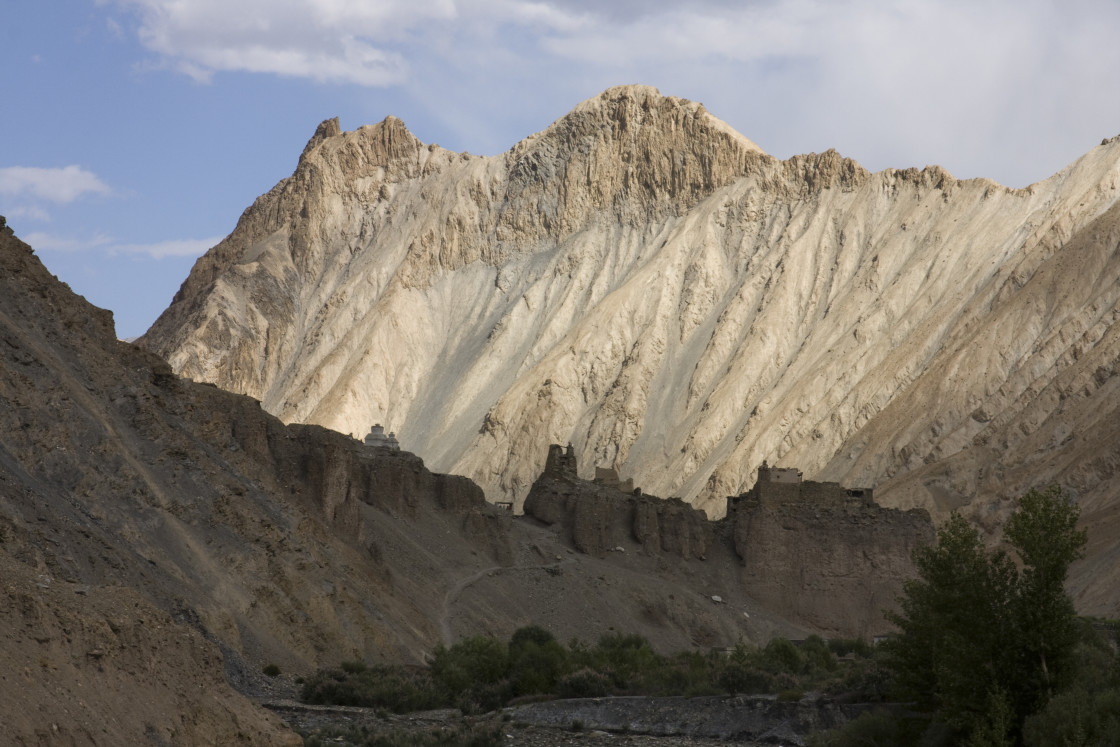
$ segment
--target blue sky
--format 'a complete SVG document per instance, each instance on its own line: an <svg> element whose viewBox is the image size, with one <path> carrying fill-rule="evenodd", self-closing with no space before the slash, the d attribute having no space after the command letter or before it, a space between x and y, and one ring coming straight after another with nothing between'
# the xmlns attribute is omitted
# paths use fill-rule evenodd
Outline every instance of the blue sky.
<svg viewBox="0 0 1120 747"><path fill-rule="evenodd" d="M835 148L872 170L939 163L960 178L983 176L1017 187L1045 178L1120 129L1120 3L1110 0L884 2L880 0L667 1L661 0L99 0L7 0L0 30L0 212L58 276L95 304L114 310L120 337L139 336L168 304L196 257L232 229L244 208L293 170L300 151L321 120L338 115L345 130L398 115L421 140L480 154L497 154L612 84L641 83L699 102L776 157Z"/></svg>

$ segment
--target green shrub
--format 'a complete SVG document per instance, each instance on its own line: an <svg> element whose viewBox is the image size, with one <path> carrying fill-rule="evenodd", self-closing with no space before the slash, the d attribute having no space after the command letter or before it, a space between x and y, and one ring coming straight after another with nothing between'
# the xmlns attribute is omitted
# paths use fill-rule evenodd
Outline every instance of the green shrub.
<svg viewBox="0 0 1120 747"><path fill-rule="evenodd" d="M528 625L515 630L510 639L509 646L511 653L516 650L527 644L534 644L538 646L542 646L555 641L555 637L547 630L537 625Z"/></svg>
<svg viewBox="0 0 1120 747"><path fill-rule="evenodd" d="M278 665L274 664L270 664L265 666L262 670L263 674L270 677L276 677L280 675L281 671Z"/></svg>
<svg viewBox="0 0 1120 747"><path fill-rule="evenodd" d="M712 657L707 657L697 652L680 652L669 658L660 658L658 664L645 673L641 685L643 694L662 695L681 695L689 697L717 694L724 691L718 684L717 668L718 660Z"/></svg>
<svg viewBox="0 0 1120 747"><path fill-rule="evenodd" d="M458 694L454 704L463 713L469 715L487 713L496 710L506 704L513 696L512 683L508 680L502 680L492 683L477 683Z"/></svg>
<svg viewBox="0 0 1120 747"><path fill-rule="evenodd" d="M762 668L774 674L785 673L797 675L803 672L805 661L801 653L793 643L786 638L776 637L767 643L761 652L759 663Z"/></svg>
<svg viewBox="0 0 1120 747"><path fill-rule="evenodd" d="M612 685L609 677L602 673L589 668L583 668L559 678L555 690L557 695L562 698L582 698L603 697L612 694Z"/></svg>
<svg viewBox="0 0 1120 747"><path fill-rule="evenodd" d="M383 708L399 713L450 706L452 702L451 694L434 682L427 670L400 667L368 667L359 672L347 672L341 669L321 670L304 682L301 689L301 699L305 702L316 704L328 704Z"/></svg>
<svg viewBox="0 0 1120 747"><path fill-rule="evenodd" d="M1040 712L1027 718L1023 727L1023 741L1029 747L1071 746L1082 747L1102 747L1120 745L1120 688L1110 688L1092 695L1081 686L1076 687L1053 698Z"/></svg>
<svg viewBox="0 0 1120 747"><path fill-rule="evenodd" d="M887 700L893 686L891 672L875 660L859 660L849 667L840 670L839 676L828 681L821 689L829 695L850 703L865 703L882 702Z"/></svg>
<svg viewBox="0 0 1120 747"><path fill-rule="evenodd" d="M843 657L849 654L854 654L860 658L870 658L873 653L873 648L868 642L861 638L843 639L845 638L837 638L828 640L828 645L833 654L839 657Z"/></svg>
<svg viewBox="0 0 1120 747"><path fill-rule="evenodd" d="M664 659L655 653L646 639L637 634L608 633L600 638L595 647L589 649L581 646L571 650L570 661L574 667L586 667L607 675L611 681L612 689L618 692L643 692L643 683L651 679L652 673L664 663Z"/></svg>
<svg viewBox="0 0 1120 747"><path fill-rule="evenodd" d="M827 642L817 635L812 635L801 644L800 651L805 667L811 671L815 669L824 672L834 672L838 667L838 663Z"/></svg>
<svg viewBox="0 0 1120 747"><path fill-rule="evenodd" d="M515 695L523 695L549 693L553 692L560 677L568 668L568 652L554 638L551 634L536 625L517 629L511 638L508 650L511 678Z"/></svg>
<svg viewBox="0 0 1120 747"><path fill-rule="evenodd" d="M359 674L367 670L366 662L359 660L353 660L351 661L344 661L340 663L340 667L343 672L350 674Z"/></svg>
<svg viewBox="0 0 1120 747"><path fill-rule="evenodd" d="M440 645L435 650L431 667L431 672L434 679L453 694L460 694L476 685L494 685L507 677L509 668L508 650L504 643L493 638L482 636L473 636L458 642L448 649Z"/></svg>
<svg viewBox="0 0 1120 747"><path fill-rule="evenodd" d="M772 692L773 676L767 672L755 667L735 663L731 663L723 668L718 677L718 685L724 691L733 694L755 694Z"/></svg>
<svg viewBox="0 0 1120 747"><path fill-rule="evenodd" d="M608 633L591 647L575 639L565 648L546 629L533 625L516 630L507 644L487 636L469 637L449 647L437 646L429 668L370 666L360 661L342 662L338 669L321 670L302 684L302 698L312 703L366 706L404 712L457 705L466 715L487 712L510 703L550 697L581 698L626 694L691 696L724 693L779 693L788 699L810 690L823 690L855 703L882 700L890 680L875 658L859 659L840 669L834 652L863 647L862 641L834 644L813 635L799 647L784 638L776 638L759 649L740 641L730 653L684 651L668 657L657 654L646 639L638 634ZM1098 665L1108 671L1108 660Z"/></svg>

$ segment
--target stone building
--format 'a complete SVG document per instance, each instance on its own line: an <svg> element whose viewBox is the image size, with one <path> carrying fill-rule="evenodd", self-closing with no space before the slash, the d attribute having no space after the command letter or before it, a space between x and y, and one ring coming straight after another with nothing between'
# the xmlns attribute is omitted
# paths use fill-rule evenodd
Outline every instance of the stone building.
<svg viewBox="0 0 1120 747"><path fill-rule="evenodd" d="M758 476L755 484L748 492L728 498L728 512L747 502L754 502L766 504L796 502L807 502L821 505L850 503L874 506L873 489L869 487L856 487L846 488L835 482L804 481L802 472L795 468L785 468L771 467L765 460L758 469Z"/></svg>
<svg viewBox="0 0 1120 747"><path fill-rule="evenodd" d="M401 449L393 431L386 435L383 428L380 424L376 424L371 427L370 433L365 436L364 441L366 446L385 448L396 450Z"/></svg>

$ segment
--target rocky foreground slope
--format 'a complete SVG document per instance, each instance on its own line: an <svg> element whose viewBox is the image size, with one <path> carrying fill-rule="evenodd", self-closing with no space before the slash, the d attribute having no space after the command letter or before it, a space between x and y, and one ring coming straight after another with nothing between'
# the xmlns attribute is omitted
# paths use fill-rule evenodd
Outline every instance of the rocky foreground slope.
<svg viewBox="0 0 1120 747"><path fill-rule="evenodd" d="M287 744L294 738L280 723L237 693L260 692L265 664L275 664L289 677L347 659L419 664L435 645L472 634L507 635L522 624L542 624L562 640L594 640L609 630L638 632L665 651L764 641L775 634L871 635L884 629L878 599L890 599L909 572L909 550L932 532L924 512L911 512L916 530L908 535L873 530L856 540L826 515L784 544L794 555L741 553L727 522L717 526L683 503L655 501L629 532L594 516L579 519L593 536L610 538L610 547L579 544L563 531L565 511L552 511L558 522L516 516L486 503L481 489L466 478L431 473L412 453L371 446L316 425L283 425L251 398L178 378L159 357L115 338L111 315L88 304L54 278L0 217L0 662L0 716L5 739L14 744ZM773 598L768 583L814 595L802 609ZM860 509L862 518L886 527L899 512ZM601 489L568 474L562 490L572 494ZM780 518L762 519L752 529L776 528ZM604 504L628 500L616 488ZM848 556L869 559L864 567L845 561ZM684 524L664 513L675 505Z"/></svg>
<svg viewBox="0 0 1120 747"><path fill-rule="evenodd" d="M992 529L1018 494L1030 487L1060 481L1078 496L1090 528L1090 562L1075 570L1073 583L1083 610L1120 615L1120 564L1120 377L1116 377L1120 345L1120 137L1106 141L1052 178L1018 191L981 179L959 181L939 167L871 172L831 151L779 161L694 104L635 85L610 89L498 157L478 157L421 143L395 118L348 133L327 120L307 145L295 171L247 210L231 235L200 259L171 305L142 340L184 375L252 395L285 421L315 423L354 434L379 421L435 467L476 479L492 500L523 500L542 465L548 443L572 443L581 464L614 467L654 494L681 497L716 517L725 497L748 489L762 461L803 469L812 478L879 487L877 495L889 505L925 507L937 518L959 508Z"/></svg>

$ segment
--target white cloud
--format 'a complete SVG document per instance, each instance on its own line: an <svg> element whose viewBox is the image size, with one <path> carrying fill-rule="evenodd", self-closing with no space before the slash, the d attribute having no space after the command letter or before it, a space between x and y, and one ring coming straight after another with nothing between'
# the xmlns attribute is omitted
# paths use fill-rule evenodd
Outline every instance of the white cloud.
<svg viewBox="0 0 1120 747"><path fill-rule="evenodd" d="M47 222L51 221L51 216L46 210L41 207L32 205L30 206L23 205L9 208L5 208L6 217L10 220L13 219L26 219L30 221Z"/></svg>
<svg viewBox="0 0 1120 747"><path fill-rule="evenodd" d="M110 36L114 39L119 41L125 39L125 32L121 25L114 18L108 18L106 21L106 28Z"/></svg>
<svg viewBox="0 0 1120 747"><path fill-rule="evenodd" d="M433 46L449 43L468 54L459 64L472 65L471 49L480 51L483 44L493 44L501 26L516 25L529 35L578 30L589 23L585 12L569 12L553 3L530 0L291 0L191 0L99 0L135 10L139 17L138 36L143 45L176 69L203 83L220 71L265 73L366 86L400 85L410 77L409 54L426 54Z"/></svg>
<svg viewBox="0 0 1120 747"><path fill-rule="evenodd" d="M377 2L357 2L353 0L193 0L116 0L117 4L134 8L140 16L139 37L144 46L162 56L179 70L203 82L219 71L241 71L309 78L319 81L352 83L367 86L383 86L402 82L408 73L405 58L389 45L404 40L417 25L455 18L457 12L455 3L396 0Z"/></svg>
<svg viewBox="0 0 1120 747"><path fill-rule="evenodd" d="M110 243L111 239L103 235L96 235L91 237L81 238L66 237L44 232L33 232L20 237L37 252L80 252L101 248Z"/></svg>
<svg viewBox="0 0 1120 747"><path fill-rule="evenodd" d="M31 197L59 203L69 203L86 194L110 195L113 191L94 174L76 165L71 165L61 168L48 168L13 166L0 168L0 195L12 195L23 198Z"/></svg>
<svg viewBox="0 0 1120 747"><path fill-rule="evenodd" d="M988 176L1015 187L1048 176L1120 129L1120 99L1108 93L1120 90L1120 46L1109 40L1120 25L1120 4L1075 0L1060 4L1042 0L1001 1L926 0L886 3L875 0L790 0L749 3L672 3L653 0L627 14L603 10L593 23L540 37L540 46L567 63L567 74L602 81L655 83L666 93L703 101L711 111L778 156L834 147L873 169L942 164L959 177ZM562 0L566 8L594 5L590 0Z"/></svg>
<svg viewBox="0 0 1120 747"><path fill-rule="evenodd" d="M108 246L106 250L108 254L145 254L157 259L169 257L198 257L221 241L223 237L212 237L200 239L185 239L169 240L146 244L113 244Z"/></svg>
<svg viewBox="0 0 1120 747"><path fill-rule="evenodd" d="M463 141L462 148L491 153L528 131L497 132L499 127L533 121L537 110L559 115L565 105L619 83L649 83L666 93L704 102L712 112L779 157L833 146L872 169L941 163L959 176L989 176L1017 187L1048 175L1120 128L1120 47L1112 38L1120 23L1120 3L1091 0L898 0L695 0L378 0L98 0L135 13L126 24L161 63L203 82L226 70L368 86L399 86Z"/></svg>
<svg viewBox="0 0 1120 747"><path fill-rule="evenodd" d="M79 238L67 237L44 232L33 232L24 236L23 240L38 252L74 253L96 251L101 254L110 256L131 255L146 255L157 260L170 257L197 257L221 241L223 237L214 237L199 239L174 239L151 243L119 243L108 236L99 234L89 237Z"/></svg>

